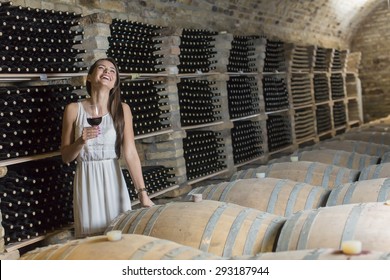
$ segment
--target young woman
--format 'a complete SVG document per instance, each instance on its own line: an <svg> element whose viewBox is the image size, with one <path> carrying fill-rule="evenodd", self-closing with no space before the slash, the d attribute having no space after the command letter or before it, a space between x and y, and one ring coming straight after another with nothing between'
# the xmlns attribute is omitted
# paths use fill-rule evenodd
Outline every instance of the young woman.
<svg viewBox="0 0 390 280"><path fill-rule="evenodd" d="M90 97L79 102L68 104L64 111L63 120L61 151L63 161L67 163L77 159L77 166L74 181L73 207L74 211L75 238L103 233L113 219L121 213L131 209L130 198L118 159L123 156L129 170L142 206L149 207L155 205L148 196L145 186L140 161L135 144L131 110L127 104L121 102L120 95L120 82L118 69L114 60L110 58L104 58L96 61L91 67L88 73L86 87ZM90 108L94 104L101 108L102 121L99 125L91 126L86 119L91 117Z"/></svg>

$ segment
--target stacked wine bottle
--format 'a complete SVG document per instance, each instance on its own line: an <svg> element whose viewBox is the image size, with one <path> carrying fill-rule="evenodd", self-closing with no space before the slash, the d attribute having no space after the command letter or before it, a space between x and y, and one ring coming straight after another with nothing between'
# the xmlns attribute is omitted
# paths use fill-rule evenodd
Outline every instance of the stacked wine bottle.
<svg viewBox="0 0 390 280"><path fill-rule="evenodd" d="M272 76L264 76L262 80L263 88L263 92L265 107L265 111L268 112L287 109L289 108L289 97L287 87L284 78Z"/></svg>
<svg viewBox="0 0 390 280"><path fill-rule="evenodd" d="M290 67L292 72L309 72L311 68L310 61L311 63L312 49L312 48L308 46L302 46L296 45L294 46L293 47L293 51L291 59L291 65Z"/></svg>
<svg viewBox="0 0 390 280"><path fill-rule="evenodd" d="M325 72L329 71L330 63L331 50L325 48L319 47L316 49L314 67L314 71Z"/></svg>
<svg viewBox="0 0 390 280"><path fill-rule="evenodd" d="M317 103L325 101L329 101L330 97L329 92L329 82L328 77L324 74L314 74L313 80L314 92L315 102Z"/></svg>
<svg viewBox="0 0 390 280"><path fill-rule="evenodd" d="M72 92L81 87L77 87L66 84L55 84L57 85L17 87L10 86L0 89L0 125L1 129L0 142L0 160L51 152L58 151L60 146L62 117L66 104L79 100L79 96Z"/></svg>
<svg viewBox="0 0 390 280"><path fill-rule="evenodd" d="M228 99L228 103L230 118L234 119L254 115L260 113L260 105L259 92L258 88L257 79L254 77L242 75L243 76L232 76L227 83Z"/></svg>
<svg viewBox="0 0 390 280"><path fill-rule="evenodd" d="M336 127L343 126L345 125L347 121L346 116L346 109L345 105L343 101L339 101L341 102L335 102L333 106L333 116L334 126Z"/></svg>
<svg viewBox="0 0 390 280"><path fill-rule="evenodd" d="M117 19L113 19L112 23L110 27L111 35L108 39L109 43L109 48L107 51L107 56L114 58L118 65L120 72L127 73L157 73L165 71L162 59L163 55L157 53L161 48L157 45L162 42L158 38L161 34L162 27L155 25L132 21Z"/></svg>
<svg viewBox="0 0 390 280"><path fill-rule="evenodd" d="M332 67L332 71L342 71L343 66L342 59L342 54L340 50L335 49L333 54Z"/></svg>
<svg viewBox="0 0 390 280"><path fill-rule="evenodd" d="M331 89L332 99L334 100L341 99L345 98L344 84L344 80L342 75L341 73L339 74L333 73L331 76Z"/></svg>
<svg viewBox="0 0 390 280"><path fill-rule="evenodd" d="M180 74L197 73L206 73L210 72L216 68L215 65L216 62L215 57L216 52L215 45L215 35L217 35L217 32L210 31L201 29L183 29L180 38L180 53L179 57L180 63L178 66L179 72Z"/></svg>
<svg viewBox="0 0 390 280"><path fill-rule="evenodd" d="M122 96L122 100L129 105L132 111L134 132L135 135L142 135L162 130L171 126L169 119L170 117L168 96L165 93L165 88L166 84L162 81L144 80L146 81L139 81L125 82L121 83Z"/></svg>
<svg viewBox="0 0 390 280"><path fill-rule="evenodd" d="M186 130L187 137L183 139L184 159L185 157L186 165L187 179L191 180L209 175L217 172L225 168L226 168L225 159L225 151L223 142L220 133L212 131L192 131Z"/></svg>
<svg viewBox="0 0 390 280"><path fill-rule="evenodd" d="M331 111L329 105L325 104L324 105L320 105L316 107L316 116L317 132L318 134L326 132L331 130L332 128L331 115Z"/></svg>
<svg viewBox="0 0 390 280"><path fill-rule="evenodd" d="M285 50L284 43L280 41L277 41L267 40L266 47L264 62L263 72L282 72L286 71L286 63Z"/></svg>
<svg viewBox="0 0 390 280"><path fill-rule="evenodd" d="M181 125L184 126L198 125L203 124L212 123L221 119L220 91L219 92L215 82L204 80L198 80L184 78L177 84L180 108L180 113Z"/></svg>
<svg viewBox="0 0 390 280"><path fill-rule="evenodd" d="M313 108L301 108L303 109L299 109L295 110L294 117L294 121L295 125L294 129L295 135L297 140L303 139L314 136L315 134L315 122L314 113L312 109Z"/></svg>
<svg viewBox="0 0 390 280"><path fill-rule="evenodd" d="M75 163L69 164L63 164L60 158L53 158L19 164L9 166L6 176L0 179L0 186L2 222L5 232L5 244L23 241L69 225L73 222L73 186L72 186L75 167Z"/></svg>
<svg viewBox="0 0 390 280"><path fill-rule="evenodd" d="M65 12L43 9L35 9L27 7L16 6L9 2L5 2L0 4L0 12L2 20L2 24L0 24L0 31L2 35L2 43L0 47L0 73L64 73L84 71L83 60L78 55L86 51L77 49L74 47L82 43L83 35L83 31L78 21L81 15L75 13Z"/></svg>
<svg viewBox="0 0 390 280"><path fill-rule="evenodd" d="M292 144L292 134L291 123L289 117L284 115L269 115L267 121L267 129L268 147L270 152L273 152L288 146Z"/></svg>
<svg viewBox="0 0 390 280"><path fill-rule="evenodd" d="M305 105L309 105L313 103L311 91L311 79L309 75L305 74L300 75L298 74L294 74L292 75L291 76L291 93L293 101L294 107L304 106Z"/></svg>
<svg viewBox="0 0 390 280"><path fill-rule="evenodd" d="M147 190L149 194L153 194L168 188L176 184L174 180L175 175L173 172L173 168L169 168L162 166L151 166L149 167L143 167L142 170L145 183ZM125 178L131 201L134 201L138 199L137 193L129 171L126 169L122 169L123 174Z"/></svg>
<svg viewBox="0 0 390 280"><path fill-rule="evenodd" d="M256 66L255 49L254 42L255 36L233 36L232 47L230 51L228 64L227 65L227 72L257 72L258 70Z"/></svg>
<svg viewBox="0 0 390 280"><path fill-rule="evenodd" d="M231 130L234 163L237 164L243 163L255 158L259 157L264 154L263 146L262 131L261 127L260 122L256 121L244 120L246 121L238 121L234 122L234 126Z"/></svg>

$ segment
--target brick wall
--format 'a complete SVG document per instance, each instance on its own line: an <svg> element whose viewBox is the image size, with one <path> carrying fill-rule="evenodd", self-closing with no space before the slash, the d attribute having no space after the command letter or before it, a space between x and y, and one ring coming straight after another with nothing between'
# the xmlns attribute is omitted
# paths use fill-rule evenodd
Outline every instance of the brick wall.
<svg viewBox="0 0 390 280"><path fill-rule="evenodd" d="M364 21L351 43L351 47L352 51L361 51L362 55L362 59L360 69L360 77L362 82L363 102L363 110L366 121L376 119L381 117L385 117L390 114L390 19L390 10L384 1L383 4L376 9L371 16Z"/></svg>

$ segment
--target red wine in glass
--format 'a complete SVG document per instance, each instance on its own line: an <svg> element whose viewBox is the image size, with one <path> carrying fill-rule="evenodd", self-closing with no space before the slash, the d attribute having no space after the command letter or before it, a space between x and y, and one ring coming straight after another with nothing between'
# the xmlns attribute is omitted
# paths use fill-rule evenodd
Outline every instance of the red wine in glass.
<svg viewBox="0 0 390 280"><path fill-rule="evenodd" d="M89 125L93 126L97 126L101 123L102 119L102 117L97 117L95 118L87 118L87 121Z"/></svg>

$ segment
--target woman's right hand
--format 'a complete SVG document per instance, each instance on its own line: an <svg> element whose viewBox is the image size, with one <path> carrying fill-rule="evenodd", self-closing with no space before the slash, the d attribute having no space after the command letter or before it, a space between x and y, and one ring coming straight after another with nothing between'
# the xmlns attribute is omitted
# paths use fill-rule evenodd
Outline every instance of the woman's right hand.
<svg viewBox="0 0 390 280"><path fill-rule="evenodd" d="M87 140L95 138L100 134L100 127L98 126L94 127L84 127L82 133L82 140L84 144L85 144Z"/></svg>

